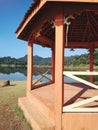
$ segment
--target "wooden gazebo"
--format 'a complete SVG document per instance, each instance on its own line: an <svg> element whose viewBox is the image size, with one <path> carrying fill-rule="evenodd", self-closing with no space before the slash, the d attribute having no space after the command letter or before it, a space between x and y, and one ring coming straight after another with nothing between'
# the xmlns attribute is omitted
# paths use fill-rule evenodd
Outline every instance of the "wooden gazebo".
<svg viewBox="0 0 98 130"><path fill-rule="evenodd" d="M94 49L98 47L98 0L35 0L25 15L24 18L16 31L17 38L24 40L28 42L28 56L27 90L26 97L20 98L19 101L19 105L23 111L26 118L31 125L34 130L98 130L98 86L92 83L79 78L75 75L98 75L98 72L93 72L93 57ZM36 86L32 79L33 69L33 44L42 45L40 46L51 48L52 52L52 79L48 83L42 84ZM64 71L64 48L85 48L90 50L90 72L70 71ZM65 75L79 81L78 83L64 83L64 75Z"/></svg>

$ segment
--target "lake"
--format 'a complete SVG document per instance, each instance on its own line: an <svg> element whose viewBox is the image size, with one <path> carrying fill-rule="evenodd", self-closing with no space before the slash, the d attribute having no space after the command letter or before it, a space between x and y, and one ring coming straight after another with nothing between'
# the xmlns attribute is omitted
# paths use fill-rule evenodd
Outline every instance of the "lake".
<svg viewBox="0 0 98 130"><path fill-rule="evenodd" d="M0 67L0 80L27 80L27 72L26 68L18 68L8 67L10 68L4 67ZM64 81L67 82L76 82L76 81L68 77L64 77ZM34 74L33 77L33 79L37 79L40 78L40 75ZM43 82L47 82L47 79L45 78L42 79ZM51 74L47 74L48 77L51 78Z"/></svg>
<svg viewBox="0 0 98 130"><path fill-rule="evenodd" d="M3 80L26 80L27 78L27 72L26 68L14 67L0 67L0 79Z"/></svg>
<svg viewBox="0 0 98 130"><path fill-rule="evenodd" d="M0 80L26 80L27 78L25 75L19 72L15 72L15 73L6 74L2 73L0 73Z"/></svg>

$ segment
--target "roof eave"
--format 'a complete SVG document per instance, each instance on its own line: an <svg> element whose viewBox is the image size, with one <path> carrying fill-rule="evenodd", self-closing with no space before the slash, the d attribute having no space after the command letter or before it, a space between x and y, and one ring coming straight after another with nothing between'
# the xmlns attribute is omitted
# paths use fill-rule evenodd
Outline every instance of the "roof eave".
<svg viewBox="0 0 98 130"><path fill-rule="evenodd" d="M88 3L86 2L91 3L91 2L94 3L98 3L98 0L38 0L40 1L38 5L33 9L31 11L33 12L28 13L28 14L25 18L25 20L24 18L20 25L16 31L16 37L20 39L23 39L22 35L25 29L30 21L38 12L47 2L81 2ZM26 38L25 40L27 40Z"/></svg>
<svg viewBox="0 0 98 130"><path fill-rule="evenodd" d="M19 38L20 38L20 36L23 31L29 22L37 13L42 7L46 2L48 0L41 0L39 4L29 15L25 20L25 22L19 26L15 33L16 33L16 37Z"/></svg>

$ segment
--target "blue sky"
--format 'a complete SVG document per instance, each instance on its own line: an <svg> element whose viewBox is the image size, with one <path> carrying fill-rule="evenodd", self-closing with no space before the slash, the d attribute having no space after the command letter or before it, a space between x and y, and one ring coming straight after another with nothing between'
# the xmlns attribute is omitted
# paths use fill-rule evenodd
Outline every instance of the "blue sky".
<svg viewBox="0 0 98 130"><path fill-rule="evenodd" d="M27 55L27 43L16 38L15 32L19 24L28 8L32 2L32 0L0 0L0 57L8 56L15 57L17 58L25 55L26 53Z"/></svg>
<svg viewBox="0 0 98 130"><path fill-rule="evenodd" d="M17 39L16 36L15 32L20 23L23 18L24 15L29 8L29 7L31 4L33 0L0 0L0 57L9 56L17 58L22 57L27 54L27 42ZM49 57L50 55L49 51L51 50L49 49L44 49L44 51L41 47L35 46L34 47L34 55L37 55L45 57ZM65 51L66 56L74 55L84 53L87 51L85 50L79 50L72 52L71 52L68 50Z"/></svg>

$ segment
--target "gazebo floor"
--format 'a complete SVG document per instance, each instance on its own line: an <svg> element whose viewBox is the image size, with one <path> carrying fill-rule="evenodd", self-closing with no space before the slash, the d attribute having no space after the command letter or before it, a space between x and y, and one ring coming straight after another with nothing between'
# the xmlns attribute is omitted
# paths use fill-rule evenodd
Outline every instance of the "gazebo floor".
<svg viewBox="0 0 98 130"><path fill-rule="evenodd" d="M72 104L72 103L87 99L98 95L98 90L96 89L90 88L90 87L85 85L81 83L65 83L64 86L64 106L67 105ZM32 92L33 96L34 95L42 101L46 106L50 108L50 110L54 111L54 101L55 97L54 88L55 87L52 83L51 85L46 85L48 86L37 88L39 89L34 89ZM98 101L94 101L96 102L87 103L89 104L84 105L84 107L98 107Z"/></svg>
<svg viewBox="0 0 98 130"><path fill-rule="evenodd" d="M27 93L27 97L19 99L19 105L23 111L27 119L30 123L33 129L36 130L43 130L41 129L48 130L55 130L54 115L55 112L54 107L55 101L54 103L55 95L54 91L55 87L54 84L51 84L49 85L35 89L30 92ZM62 130L98 130L98 113L96 112L91 113L91 112L84 113L74 112L63 112L62 115ZM98 90L94 89L91 88L83 84L79 83L65 83L64 86L64 106L69 105L76 102L90 98L94 96L98 95ZM91 102L80 107L85 108L98 108L98 100ZM75 123L78 122L78 123L76 126Z"/></svg>

